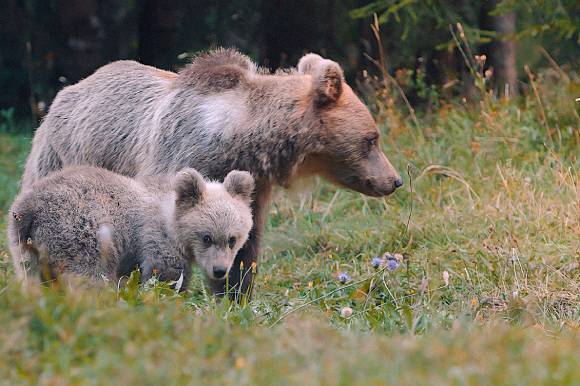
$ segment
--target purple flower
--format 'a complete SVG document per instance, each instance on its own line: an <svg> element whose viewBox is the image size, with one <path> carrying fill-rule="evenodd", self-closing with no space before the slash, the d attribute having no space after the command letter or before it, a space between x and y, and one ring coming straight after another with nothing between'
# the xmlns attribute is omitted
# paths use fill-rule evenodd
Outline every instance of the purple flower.
<svg viewBox="0 0 580 386"><path fill-rule="evenodd" d="M375 256L372 260L371 264L374 269L378 269L381 265L383 263L383 259L377 256Z"/></svg>
<svg viewBox="0 0 580 386"><path fill-rule="evenodd" d="M338 275L338 280L341 284L345 284L352 279L351 278L347 273L345 273L343 272Z"/></svg>
<svg viewBox="0 0 580 386"><path fill-rule="evenodd" d="M399 265L399 262L395 259L389 259L387 262L387 268L389 271L393 271L397 269Z"/></svg>

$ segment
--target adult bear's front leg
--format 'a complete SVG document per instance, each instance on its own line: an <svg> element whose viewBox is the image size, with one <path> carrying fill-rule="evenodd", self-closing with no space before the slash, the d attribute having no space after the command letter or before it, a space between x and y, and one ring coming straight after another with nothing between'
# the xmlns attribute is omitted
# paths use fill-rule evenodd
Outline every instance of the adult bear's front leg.
<svg viewBox="0 0 580 386"><path fill-rule="evenodd" d="M209 286L214 294L222 296L227 293L231 299L239 302L245 299L250 299L252 294L254 276L257 271L257 261L259 252L259 248L264 227L264 222L268 207L271 189L268 184L257 184L257 186L252 205L253 221L253 227L245 244L238 252L229 273L227 281L209 280Z"/></svg>
<svg viewBox="0 0 580 386"><path fill-rule="evenodd" d="M238 253L232 266L229 273L227 283L222 281L223 292L227 293L231 300L240 302L244 299L250 300L252 293L254 276L257 269L257 261L259 250L259 245L260 241L257 233L263 230L252 229L248 240L242 249Z"/></svg>

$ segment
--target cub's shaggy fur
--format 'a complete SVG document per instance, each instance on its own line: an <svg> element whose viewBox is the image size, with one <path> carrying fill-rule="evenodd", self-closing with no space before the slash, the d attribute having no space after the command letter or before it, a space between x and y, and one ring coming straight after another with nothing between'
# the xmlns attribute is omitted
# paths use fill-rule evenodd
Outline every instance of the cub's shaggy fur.
<svg viewBox="0 0 580 386"><path fill-rule="evenodd" d="M171 177L152 177L137 181L100 168L88 167L73 167L50 175L24 190L16 199L12 207L8 228L9 243L15 269L20 276L41 273L44 279L59 275L74 274L97 280L105 278L115 282L139 266L145 281L155 273L161 280L178 280L183 272L185 288L189 280L192 260L203 268L210 281L222 279L233 263L236 253L245 243L252 226L250 203L254 185L253 177L247 172L231 171L222 183L206 182L195 169L185 169Z"/></svg>
<svg viewBox="0 0 580 386"><path fill-rule="evenodd" d="M338 64L314 54L304 55L295 70L284 73L268 74L261 70L247 57L234 50L218 49L199 56L177 73L167 72L131 61L120 61L106 65L87 78L59 92L42 124L37 130L22 182L24 189L43 176L69 165L90 165L102 167L130 177L175 172L185 167L193 167L209 178L220 179L233 169L248 170L257 179L253 205L254 225L248 243L239 252L228 283L235 285L241 280L239 265L242 261L247 270L256 260L260 236L272 186L276 185L287 186L298 177L315 174L324 176L339 185L373 196L387 196L402 184L401 178L380 148L379 132L368 110L345 82L342 70ZM243 272L244 281L239 289L246 291L252 278L252 272Z"/></svg>

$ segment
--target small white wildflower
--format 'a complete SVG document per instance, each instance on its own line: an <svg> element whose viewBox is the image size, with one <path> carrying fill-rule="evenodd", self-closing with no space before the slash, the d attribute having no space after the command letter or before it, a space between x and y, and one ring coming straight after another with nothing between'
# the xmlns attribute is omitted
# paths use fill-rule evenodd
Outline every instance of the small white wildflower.
<svg viewBox="0 0 580 386"><path fill-rule="evenodd" d="M345 319L350 317L353 313L353 312L352 308L348 307L343 307L340 312L341 316L341 317L345 318Z"/></svg>
<svg viewBox="0 0 580 386"><path fill-rule="evenodd" d="M448 271L445 270L443 273L443 280L446 287L449 285L449 275Z"/></svg>
<svg viewBox="0 0 580 386"><path fill-rule="evenodd" d="M518 256L516 248L512 248L511 251L511 262L514 263L518 260Z"/></svg>

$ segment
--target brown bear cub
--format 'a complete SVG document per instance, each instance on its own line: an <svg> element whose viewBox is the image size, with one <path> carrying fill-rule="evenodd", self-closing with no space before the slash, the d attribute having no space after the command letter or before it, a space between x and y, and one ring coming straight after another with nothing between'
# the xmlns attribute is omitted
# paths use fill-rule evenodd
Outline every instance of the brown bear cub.
<svg viewBox="0 0 580 386"><path fill-rule="evenodd" d="M153 275L164 281L177 281L183 273L183 290L188 285L193 260L202 268L209 281L223 280L232 265L237 252L244 244L252 227L251 200L254 187L253 177L246 171L230 171L222 183L205 181L195 169L185 169L170 177L160 176L135 180L100 168L90 167L76 167L65 169L40 180L22 192L12 205L8 228L9 243L16 273L24 278L29 274L39 274L45 279L61 275L80 275L100 282L105 278L114 282L139 267L144 282Z"/></svg>

